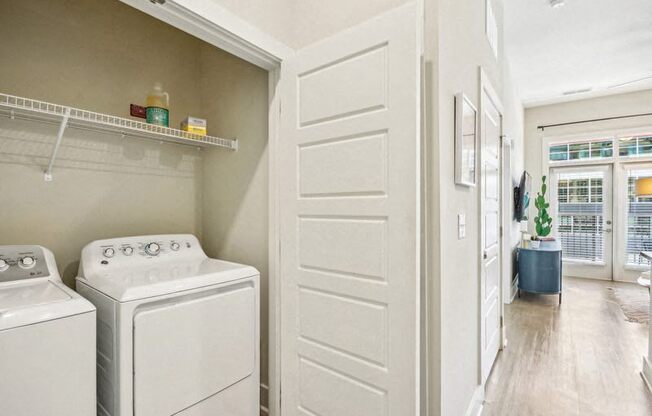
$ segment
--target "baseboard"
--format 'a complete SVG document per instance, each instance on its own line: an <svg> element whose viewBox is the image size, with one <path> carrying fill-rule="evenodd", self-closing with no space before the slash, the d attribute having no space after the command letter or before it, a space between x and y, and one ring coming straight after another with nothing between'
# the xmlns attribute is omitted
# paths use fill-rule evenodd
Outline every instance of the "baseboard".
<svg viewBox="0 0 652 416"><path fill-rule="evenodd" d="M478 386L474 393L470 403L465 413L465 416L480 416L482 413L484 401L484 390L483 386Z"/></svg>
<svg viewBox="0 0 652 416"><path fill-rule="evenodd" d="M600 277L591 277L581 276L577 276L570 274L565 274L561 277L566 278L572 278L588 280L608 281L612 281L612 279L607 277L606 278ZM566 267L565 265L564 263L564 267Z"/></svg>
<svg viewBox="0 0 652 416"><path fill-rule="evenodd" d="M260 386L260 416L269 416L269 407L268 409L269 404L268 400L269 394L269 387L265 384L261 383Z"/></svg>
<svg viewBox="0 0 652 416"><path fill-rule="evenodd" d="M643 360L643 367L641 373L641 375L647 386L649 391L652 393L652 365L648 360L648 358L644 357Z"/></svg>
<svg viewBox="0 0 652 416"><path fill-rule="evenodd" d="M513 281L510 288L511 292L510 297L510 301L509 303L513 302L517 295L518 291L518 275Z"/></svg>

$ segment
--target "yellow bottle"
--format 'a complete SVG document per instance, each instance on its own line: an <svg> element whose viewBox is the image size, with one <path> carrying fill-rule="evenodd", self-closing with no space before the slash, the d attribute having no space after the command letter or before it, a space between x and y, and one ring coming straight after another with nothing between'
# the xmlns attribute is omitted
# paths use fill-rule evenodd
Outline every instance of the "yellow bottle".
<svg viewBox="0 0 652 416"><path fill-rule="evenodd" d="M168 127L169 127L169 94L163 91L161 83L156 82L152 90L148 95L146 101L146 119L147 123Z"/></svg>

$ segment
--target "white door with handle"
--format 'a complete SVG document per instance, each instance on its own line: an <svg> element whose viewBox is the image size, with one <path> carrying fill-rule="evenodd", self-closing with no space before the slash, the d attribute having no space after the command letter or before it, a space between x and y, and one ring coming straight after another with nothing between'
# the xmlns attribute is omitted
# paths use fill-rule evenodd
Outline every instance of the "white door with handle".
<svg viewBox="0 0 652 416"><path fill-rule="evenodd" d="M281 70L280 184L281 188L281 412L283 416L407 416L419 414L419 177L420 51L421 45L420 14L415 4L408 4L297 52L295 56L283 62Z"/></svg>
<svg viewBox="0 0 652 416"><path fill-rule="evenodd" d="M480 197L481 201L481 246L480 299L481 381L482 385L487 380L501 345L501 320L502 312L501 289L501 237L500 233L501 219L501 206L500 202L501 176L500 165L502 125L502 110L496 94L491 87L483 72L482 76L480 126L481 143L480 147L481 181Z"/></svg>

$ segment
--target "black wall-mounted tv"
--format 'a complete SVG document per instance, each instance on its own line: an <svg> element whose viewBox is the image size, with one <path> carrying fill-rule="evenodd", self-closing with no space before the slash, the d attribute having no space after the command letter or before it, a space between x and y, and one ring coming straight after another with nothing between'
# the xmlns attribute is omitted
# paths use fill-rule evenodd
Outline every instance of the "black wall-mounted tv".
<svg viewBox="0 0 652 416"><path fill-rule="evenodd" d="M520 222L528 219L528 209L530 201L531 183L531 177L527 171L524 171L521 177L520 182L518 187L514 188L515 214L515 219Z"/></svg>

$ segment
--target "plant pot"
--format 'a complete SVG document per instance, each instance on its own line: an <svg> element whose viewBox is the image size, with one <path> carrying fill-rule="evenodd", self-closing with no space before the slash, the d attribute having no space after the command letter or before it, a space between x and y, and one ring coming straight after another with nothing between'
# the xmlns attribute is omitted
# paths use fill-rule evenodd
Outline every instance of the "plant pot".
<svg viewBox="0 0 652 416"><path fill-rule="evenodd" d="M530 248L533 249L539 249L540 247L541 241L537 240L531 240L530 243Z"/></svg>

